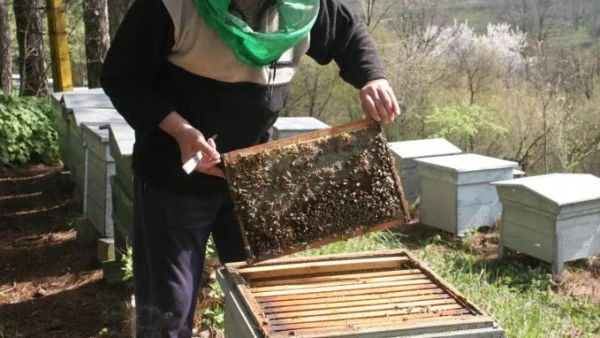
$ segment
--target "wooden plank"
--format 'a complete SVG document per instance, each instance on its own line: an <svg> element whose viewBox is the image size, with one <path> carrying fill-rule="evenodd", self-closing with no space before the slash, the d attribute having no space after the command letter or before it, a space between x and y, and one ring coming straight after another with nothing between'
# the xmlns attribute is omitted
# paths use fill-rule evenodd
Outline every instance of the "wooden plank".
<svg viewBox="0 0 600 338"><path fill-rule="evenodd" d="M257 294L273 291L290 291L307 289L330 286L339 286L361 284L368 284L386 282L392 282L404 280L422 279L427 277L423 274L419 272L418 273L395 276L365 278L357 278L348 280L323 282L304 284L284 284L275 286L257 287L251 287L252 293Z"/></svg>
<svg viewBox="0 0 600 338"><path fill-rule="evenodd" d="M486 314L481 309L471 302L461 293L449 284L445 282L443 278L436 273L427 266L423 264L417 259L415 255L407 251L405 253L408 257L415 265L418 268L434 282L442 287L461 304L466 308L473 312L472 313L481 315Z"/></svg>
<svg viewBox="0 0 600 338"><path fill-rule="evenodd" d="M280 147L310 141L319 138L338 134L341 132L349 132L362 129L376 124L376 122L370 119L366 119L357 121L346 124L340 125L312 132L294 136L242 149L241 149L223 154L229 161L234 161L246 155L267 150L275 149Z"/></svg>
<svg viewBox="0 0 600 338"><path fill-rule="evenodd" d="M256 300L252 295L251 291L246 286L241 278L229 278L229 276L226 276L227 280L234 283L234 288L241 296L245 301L248 308L252 314L256 325L261 328L266 332L272 331L270 322L264 313L262 309Z"/></svg>
<svg viewBox="0 0 600 338"><path fill-rule="evenodd" d="M236 272L245 278L253 279L254 278L269 278L283 276L289 277L298 275L302 276L307 274L356 271L367 270L372 270L384 268L397 268L410 261L405 257L380 257L357 259L341 260L321 261L310 263L295 263L276 266L257 266L238 269Z"/></svg>
<svg viewBox="0 0 600 338"><path fill-rule="evenodd" d="M366 272L342 274L328 275L324 276L320 275L314 277L298 278L293 278L289 279L284 277L275 279L253 279L251 283L253 289L258 287L286 285L293 284L306 284L323 282L353 280L368 278L385 277L407 275L415 274L421 271L417 269L403 269L401 270L389 270L373 272Z"/></svg>
<svg viewBox="0 0 600 338"><path fill-rule="evenodd" d="M257 293L253 293L256 297L279 296L293 294L293 295L321 293L329 291L345 291L350 290L371 289L376 289L382 287L412 285L428 285L431 281L425 277L421 279L401 280L401 281L364 284L357 284L338 286L332 286L320 287L297 290L285 290L265 292Z"/></svg>
<svg viewBox="0 0 600 338"><path fill-rule="evenodd" d="M348 253L332 254L312 256L298 256L292 257L290 256L273 258L273 259L255 262L238 262L226 263L225 265L230 274L237 275L239 269L250 267L259 267L269 266L273 267L281 265L318 262L339 260L340 261L352 259L360 259L397 256L400 257L408 257L406 249L390 249L392 250L376 251L368 251Z"/></svg>
<svg viewBox="0 0 600 338"><path fill-rule="evenodd" d="M492 319L486 316L462 316L462 310L449 310L436 314L429 313L412 315L400 318L396 317L384 318L377 320L368 319L349 322L345 321L328 322L326 326L311 327L310 324L293 330L275 325L275 330L270 337L288 337L292 331L294 335L305 337L320 337L345 336L349 334L354 337L394 337L411 336L430 333L440 336L449 335L457 330L472 329L495 328ZM504 337L502 330L498 328L494 337ZM464 337L480 337L476 335L467 335Z"/></svg>
<svg viewBox="0 0 600 338"><path fill-rule="evenodd" d="M386 319L390 317L424 313L431 313L435 314L445 310L456 310L463 309L461 305L456 303L448 303L450 304L445 304L430 306L420 306L395 309L393 308L375 311L361 311L353 313L346 313L323 315L308 316L299 318L273 319L269 321L272 327L285 325L295 329L297 324L314 323L318 323L315 325L326 325L325 322L339 320L352 321L356 319L360 319L369 318L375 320L382 317Z"/></svg>
<svg viewBox="0 0 600 338"><path fill-rule="evenodd" d="M395 308L401 307L406 303L411 303L419 301L432 301L436 300L449 299L449 295L442 293L433 293L429 294L409 297L404 295L389 295L385 298L381 297L377 298L370 297L363 300L349 300L341 298L336 301L326 301L319 299L311 304L303 305L293 304L286 306L280 306L268 308L264 306L264 313L268 315L273 315L279 318L284 318L285 315L296 316L298 312L336 309L345 311L354 308L359 308L359 310L367 310L370 306L379 305L389 305Z"/></svg>
<svg viewBox="0 0 600 338"><path fill-rule="evenodd" d="M413 290L393 290L392 288L388 288L376 290L368 290L368 292L360 293L332 293L329 295L322 295L317 298L319 303L350 301L375 300L380 299L386 299L389 297L412 297L424 295L441 294L446 292L433 284L430 284L425 286L417 288ZM315 304L315 297L298 299L276 300L264 298L259 298L257 299L263 309L268 309L272 307L284 308L288 306L300 306L304 305Z"/></svg>
<svg viewBox="0 0 600 338"><path fill-rule="evenodd" d="M417 290L425 290L437 288L438 284L431 283L424 284L400 285L373 288L356 289L342 290L329 290L324 292L301 294L278 295L274 296L258 296L255 298L261 302L272 303L283 301L296 301L305 299L314 301L315 298L332 297L346 297L358 295L373 294L380 294L388 292L405 292Z"/></svg>
<svg viewBox="0 0 600 338"><path fill-rule="evenodd" d="M435 299L419 300L410 302L406 301L388 302L376 304L368 304L360 306L331 307L323 309L314 309L302 311L281 312L277 312L269 314L266 313L269 319L279 321L288 320L308 320L312 317L325 318L332 316L348 314L351 317L357 314L361 314L366 312L387 311L394 311L406 309L407 313L420 312L430 312L430 310L439 306L454 305L461 307L456 301L448 296L444 299Z"/></svg>

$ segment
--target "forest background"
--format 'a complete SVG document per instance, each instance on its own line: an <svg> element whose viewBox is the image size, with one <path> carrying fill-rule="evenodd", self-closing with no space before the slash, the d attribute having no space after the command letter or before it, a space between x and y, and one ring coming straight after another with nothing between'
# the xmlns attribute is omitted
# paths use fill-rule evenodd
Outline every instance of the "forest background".
<svg viewBox="0 0 600 338"><path fill-rule="evenodd" d="M462 150L516 161L529 175L550 172L585 172L600 175L600 0L473 0L469 1L395 0L345 0L373 34L385 65L387 76L394 88L403 110L402 117L387 128L390 141L443 137L459 146ZM46 96L51 90L51 70L47 22L47 4L41 0L0 0L0 88L6 93L24 96ZM74 86L98 87L102 60L131 0L63 0ZM340 81L336 64L322 67L305 57L288 98L284 116L313 116L331 125L362 117L355 89Z"/></svg>

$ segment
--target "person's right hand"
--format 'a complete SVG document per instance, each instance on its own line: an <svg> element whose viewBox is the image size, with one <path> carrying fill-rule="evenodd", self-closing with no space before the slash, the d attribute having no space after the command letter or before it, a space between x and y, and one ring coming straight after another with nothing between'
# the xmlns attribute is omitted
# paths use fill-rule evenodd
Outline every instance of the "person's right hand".
<svg viewBox="0 0 600 338"><path fill-rule="evenodd" d="M179 146L181 155L182 163L185 163L200 151L203 155L200 161L196 166L195 170L202 173L225 178L224 172L216 166L220 161L220 155L216 148L215 140L211 139L206 139L202 133L192 126L188 124L184 124L179 127L173 135Z"/></svg>

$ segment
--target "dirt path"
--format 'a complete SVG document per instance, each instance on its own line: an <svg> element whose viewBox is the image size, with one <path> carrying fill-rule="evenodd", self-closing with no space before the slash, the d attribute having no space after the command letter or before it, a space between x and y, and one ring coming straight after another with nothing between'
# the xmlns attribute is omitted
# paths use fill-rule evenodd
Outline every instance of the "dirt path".
<svg viewBox="0 0 600 338"><path fill-rule="evenodd" d="M62 173L59 166L26 166L12 169L0 169L0 337L122 337L128 334L126 303L127 293L123 285L115 286L107 285L102 279L102 271L94 260L95 248L79 245L75 241L74 221L80 214L80 208L72 197L72 187L68 180L68 175Z"/></svg>

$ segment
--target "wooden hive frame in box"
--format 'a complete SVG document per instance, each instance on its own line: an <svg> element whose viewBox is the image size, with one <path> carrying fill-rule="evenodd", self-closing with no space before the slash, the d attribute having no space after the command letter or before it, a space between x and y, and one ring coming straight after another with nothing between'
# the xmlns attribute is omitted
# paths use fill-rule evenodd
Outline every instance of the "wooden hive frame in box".
<svg viewBox="0 0 600 338"><path fill-rule="evenodd" d="M394 161L381 125L370 120L362 120L224 154L223 160L231 194L250 260L262 260L280 256L360 235L372 231L378 231L401 225L417 223L411 217Z"/></svg>
<svg viewBox="0 0 600 338"><path fill-rule="evenodd" d="M504 331L488 316L422 264L409 253L403 250L309 257L281 258L250 265L244 262L227 264L216 274L225 294L226 333L231 337L388 337L410 336L443 337L505 337Z"/></svg>

